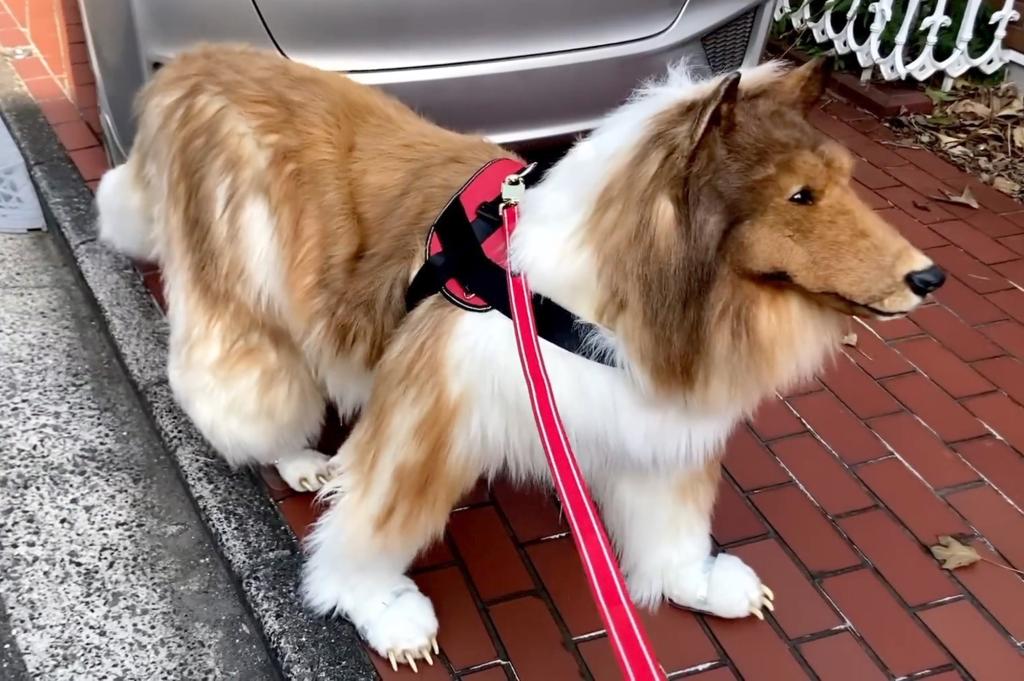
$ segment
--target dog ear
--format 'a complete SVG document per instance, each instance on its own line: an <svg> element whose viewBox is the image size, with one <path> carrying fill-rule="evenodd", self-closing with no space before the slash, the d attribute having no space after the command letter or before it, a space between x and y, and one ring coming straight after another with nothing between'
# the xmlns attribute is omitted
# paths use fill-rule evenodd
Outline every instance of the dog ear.
<svg viewBox="0 0 1024 681"><path fill-rule="evenodd" d="M833 70L834 62L833 57L818 57L795 69L785 76L779 86L782 91L781 96L806 114L810 112L819 101L824 93L829 78Z"/></svg>
<svg viewBox="0 0 1024 681"><path fill-rule="evenodd" d="M723 77L704 101L701 108L694 121L693 128L693 141L691 159L705 143L716 131L727 132L734 126L737 101L741 76L739 72L735 72Z"/></svg>

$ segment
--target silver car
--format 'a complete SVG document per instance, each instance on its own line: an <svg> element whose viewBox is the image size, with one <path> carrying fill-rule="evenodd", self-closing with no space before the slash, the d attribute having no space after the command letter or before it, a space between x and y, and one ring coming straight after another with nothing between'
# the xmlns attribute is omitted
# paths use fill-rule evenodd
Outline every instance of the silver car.
<svg viewBox="0 0 1024 681"><path fill-rule="evenodd" d="M244 42L278 51L289 58L383 87L436 122L453 129L483 133L499 143L522 145L564 138L591 128L601 115L618 104L642 79L662 71L668 62L682 58L713 73L729 70L758 61L771 20L772 0L326 0L79 0L97 85L101 118L109 153L115 162L123 160L133 138L132 100L136 91L161 65L192 44L202 41Z"/></svg>

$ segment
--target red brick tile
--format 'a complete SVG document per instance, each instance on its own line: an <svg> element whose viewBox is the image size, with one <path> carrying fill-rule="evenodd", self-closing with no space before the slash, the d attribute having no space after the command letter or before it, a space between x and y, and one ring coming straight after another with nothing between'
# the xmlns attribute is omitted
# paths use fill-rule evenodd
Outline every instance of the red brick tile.
<svg viewBox="0 0 1024 681"><path fill-rule="evenodd" d="M869 570L860 570L825 579L822 586L836 605L894 676L904 676L917 672L941 666L950 662L944 651L929 637L921 627L885 587L877 576Z"/></svg>
<svg viewBox="0 0 1024 681"><path fill-rule="evenodd" d="M888 168L888 172L903 184L924 196L930 198L944 196L944 191L954 191L953 187L913 164L909 164L898 167Z"/></svg>
<svg viewBox="0 0 1024 681"><path fill-rule="evenodd" d="M1017 255L1012 251L982 232L960 220L933 224L931 229L981 262L987 264L999 263L1015 259Z"/></svg>
<svg viewBox="0 0 1024 681"><path fill-rule="evenodd" d="M969 326L946 308L940 305L930 305L918 309L911 313L911 318L923 329L964 361L974 361L1001 355L1002 351L980 332Z"/></svg>
<svg viewBox="0 0 1024 681"><path fill-rule="evenodd" d="M15 28L0 29L0 47L9 48L23 46L31 44L30 40L26 36L22 30Z"/></svg>
<svg viewBox="0 0 1024 681"><path fill-rule="evenodd" d="M766 399L761 403L751 420L750 425L760 438L766 441L806 431L805 426L793 413L783 401L774 396Z"/></svg>
<svg viewBox="0 0 1024 681"><path fill-rule="evenodd" d="M938 565L924 547L920 544L882 510L873 510L839 520L840 526L899 595L909 606L917 606L960 594L961 590Z"/></svg>
<svg viewBox="0 0 1024 681"><path fill-rule="evenodd" d="M1024 534L1024 516L990 487L979 487L950 494L947 499L973 526L982 533L1003 556L1017 569L1024 569L1024 541L1020 541Z"/></svg>
<svg viewBox="0 0 1024 681"><path fill-rule="evenodd" d="M995 270L983 264L960 248L953 246L946 246L927 250L927 254L940 266L970 288L979 293L990 293L1010 288L1009 282Z"/></svg>
<svg viewBox="0 0 1024 681"><path fill-rule="evenodd" d="M12 63L19 76L24 80L50 76L50 73L41 59L37 57L28 57L30 58L12 60Z"/></svg>
<svg viewBox="0 0 1024 681"><path fill-rule="evenodd" d="M934 382L955 398L961 398L993 391L994 387L991 383L935 340L930 338L921 338L897 342L895 347Z"/></svg>
<svg viewBox="0 0 1024 681"><path fill-rule="evenodd" d="M462 669L495 660L497 656L494 646L466 583L458 568L452 567L418 574L415 580L423 592L433 602L439 622L439 642L445 654L455 669Z"/></svg>
<svg viewBox="0 0 1024 681"><path fill-rule="evenodd" d="M896 154L887 147L877 142L871 137L858 133L854 135L845 135L843 141L855 155L865 159L882 168L887 168L906 165L907 161Z"/></svg>
<svg viewBox="0 0 1024 681"><path fill-rule="evenodd" d="M795 397L795 396L813 393L824 389L822 384L816 378L809 378L795 384L791 387L779 392L784 398Z"/></svg>
<svg viewBox="0 0 1024 681"><path fill-rule="evenodd" d="M977 480L977 474L968 466L926 427L910 414L902 413L871 420L870 426L881 436L906 464L910 465L933 488L940 489Z"/></svg>
<svg viewBox="0 0 1024 681"><path fill-rule="evenodd" d="M874 115L847 102L835 99L831 99L821 110L847 123L858 120L865 120L876 123L880 123Z"/></svg>
<svg viewBox="0 0 1024 681"><path fill-rule="evenodd" d="M985 559L967 567L956 569L954 573L958 579L990 614L1018 641L1024 640L1024 578L1007 568L1007 562L990 550L981 541L974 541L970 544Z"/></svg>
<svg viewBox="0 0 1024 681"><path fill-rule="evenodd" d="M4 30L14 28L18 28L18 24L12 15L5 11L0 11L0 30Z"/></svg>
<svg viewBox="0 0 1024 681"><path fill-rule="evenodd" d="M569 530L567 525L560 520L560 511L551 491L545 491L515 485L509 481L502 479L494 484L492 494L507 518L517 539L521 542L530 541Z"/></svg>
<svg viewBox="0 0 1024 681"><path fill-rule="evenodd" d="M603 626L600 616L595 605L572 538L566 538L544 542L528 547L527 552L531 560L568 629L572 636L576 637L601 631Z"/></svg>
<svg viewBox="0 0 1024 681"><path fill-rule="evenodd" d="M774 442L771 447L773 451L798 480L803 488L832 516L871 506L875 503L859 483L832 453L828 451L811 435L806 434Z"/></svg>
<svg viewBox="0 0 1024 681"><path fill-rule="evenodd" d="M510 678L506 673L504 665L497 665L478 672L463 675L458 678L467 681L509 681Z"/></svg>
<svg viewBox="0 0 1024 681"><path fill-rule="evenodd" d="M76 85L86 85L95 83L95 78L91 66L87 62L82 64L75 64L71 65L71 76L72 82Z"/></svg>
<svg viewBox="0 0 1024 681"><path fill-rule="evenodd" d="M1000 216L1007 219L1024 231L1024 210L1017 210L1019 211L1010 212Z"/></svg>
<svg viewBox="0 0 1024 681"><path fill-rule="evenodd" d="M854 180L851 183L851 187L864 204L874 210L888 209L891 205L889 201L881 196L877 192ZM883 192L889 190L879 190Z"/></svg>
<svg viewBox="0 0 1024 681"><path fill-rule="evenodd" d="M25 84L31 95L38 101L59 100L65 98L65 94L55 78L49 76L25 80Z"/></svg>
<svg viewBox="0 0 1024 681"><path fill-rule="evenodd" d="M860 559L834 527L797 487L793 485L761 492L753 496L752 500L782 538L811 572L827 572L860 564Z"/></svg>
<svg viewBox="0 0 1024 681"><path fill-rule="evenodd" d="M274 467L270 466L259 467L259 473L270 498L276 501L281 500L294 494L295 493L280 476Z"/></svg>
<svg viewBox="0 0 1024 681"><path fill-rule="evenodd" d="M915 149L895 148L894 152L933 177L942 180L959 179L965 174L959 168L941 159L934 153L926 149Z"/></svg>
<svg viewBox="0 0 1024 681"><path fill-rule="evenodd" d="M713 634L732 661L741 678L761 681L795 681L809 678L794 657L793 653L768 624L751 617L739 620L730 620L715 618L708 618L707 622Z"/></svg>
<svg viewBox="0 0 1024 681"><path fill-rule="evenodd" d="M534 585L504 527L493 508L484 507L456 512L452 515L449 526L451 535L483 600L488 601L513 593L533 589Z"/></svg>
<svg viewBox="0 0 1024 681"><path fill-rule="evenodd" d="M485 479L480 479L457 503L455 507L456 509L487 503L490 501L490 493L489 484Z"/></svg>
<svg viewBox="0 0 1024 681"><path fill-rule="evenodd" d="M1008 320L999 322L980 328L980 332L997 344L1003 349L1019 358L1024 358L1024 326L1017 322Z"/></svg>
<svg viewBox="0 0 1024 681"><path fill-rule="evenodd" d="M160 309L166 313L167 305L164 293L164 287L161 275L159 271L156 271L143 274L143 282L152 297Z"/></svg>
<svg viewBox="0 0 1024 681"><path fill-rule="evenodd" d="M992 187L977 180L973 179L968 183L972 192L982 206L996 213L1010 213L1022 210L1024 206L1006 194Z"/></svg>
<svg viewBox="0 0 1024 681"><path fill-rule="evenodd" d="M985 438L956 445L957 451L994 486L1019 506L1024 507L1024 458L1003 442L992 438Z"/></svg>
<svg viewBox="0 0 1024 681"><path fill-rule="evenodd" d="M886 200L903 210L911 217L924 224L928 224L950 220L954 217L935 201L927 198L910 188L904 186L881 189L876 192Z"/></svg>
<svg viewBox="0 0 1024 681"><path fill-rule="evenodd" d="M712 521L712 537L720 544L726 544L763 535L767 532L767 528L761 520L750 508L744 498L740 496L725 475L720 484Z"/></svg>
<svg viewBox="0 0 1024 681"><path fill-rule="evenodd" d="M852 412L862 419L891 413L902 410L900 404L874 380L870 377L852 360L845 354L839 353L822 374L821 379Z"/></svg>
<svg viewBox="0 0 1024 681"><path fill-rule="evenodd" d="M821 681L884 681L888 678L868 655L854 636L846 631L834 635L808 642L800 646L801 653Z"/></svg>
<svg viewBox="0 0 1024 681"><path fill-rule="evenodd" d="M108 164L106 154L100 146L72 151L70 154L72 160L83 177L84 180L99 180L104 172L108 169Z"/></svg>
<svg viewBox="0 0 1024 681"><path fill-rule="evenodd" d="M72 44L68 46L69 57L71 64L88 63L89 59L88 52L85 44L77 43L79 44Z"/></svg>
<svg viewBox="0 0 1024 681"><path fill-rule="evenodd" d="M94 84L76 85L73 90L74 92L74 99L80 108L94 107L98 104L97 99L96 88Z"/></svg>
<svg viewBox="0 0 1024 681"><path fill-rule="evenodd" d="M703 630L694 614L683 610L665 605L660 608L655 616L642 609L640 614L659 662L668 674L715 662L718 658L717 651ZM607 638L603 636L577 645L596 681L620 681L621 677L611 646Z"/></svg>
<svg viewBox="0 0 1024 681"><path fill-rule="evenodd" d="M687 669L718 660L718 652L702 628L697 616L692 612L666 604L660 607L655 614L645 609L640 609L640 616L660 663L670 673Z"/></svg>
<svg viewBox="0 0 1024 681"><path fill-rule="evenodd" d="M999 243L1020 255L1024 255L1024 234L1016 234L1016 235L1004 237L998 240Z"/></svg>
<svg viewBox="0 0 1024 681"><path fill-rule="evenodd" d="M690 676L684 677L690 681L738 681L734 673L727 667L719 667L714 669Z"/></svg>
<svg viewBox="0 0 1024 681"><path fill-rule="evenodd" d="M95 133L98 138L102 138L102 129L99 118L99 112L97 107L89 107L91 108L82 109L81 112L82 119L86 122L90 129Z"/></svg>
<svg viewBox="0 0 1024 681"><path fill-rule="evenodd" d="M81 24L66 24L66 35L69 44L77 43L81 43L85 41L85 38L83 28Z"/></svg>
<svg viewBox="0 0 1024 681"><path fill-rule="evenodd" d="M998 307L1019 322L1024 322L1024 291L1017 289L1013 289L990 294L986 297Z"/></svg>
<svg viewBox="0 0 1024 681"><path fill-rule="evenodd" d="M1024 677L1024 660L1019 651L992 626L970 602L958 601L919 612L918 616L950 651L973 678L989 681L1018 681Z"/></svg>
<svg viewBox="0 0 1024 681"><path fill-rule="evenodd" d="M91 130L84 122L79 120L56 125L54 129L63 146L69 151L96 146L99 142Z"/></svg>
<svg viewBox="0 0 1024 681"><path fill-rule="evenodd" d="M368 649L367 654L376 669L381 681L410 681L414 680L435 681L450 681L451 677L443 662L436 662L432 667L423 662L418 664L418 672L413 672L408 665L400 665L397 671L393 671L388 661Z"/></svg>
<svg viewBox="0 0 1024 681"><path fill-rule="evenodd" d="M294 533L299 540L303 540L311 529L312 524L319 515L322 507L316 503L314 495L310 494L300 494L296 493L283 499L277 503L279 510Z"/></svg>
<svg viewBox="0 0 1024 681"><path fill-rule="evenodd" d="M878 337L867 329L862 328L857 331L858 338L857 347L847 348L848 355L871 376L877 379L896 375L912 371L913 367L898 353L889 347Z"/></svg>
<svg viewBox="0 0 1024 681"><path fill-rule="evenodd" d="M972 531L951 508L897 459L887 459L857 468L857 474L889 509L898 516L920 542L926 546L935 543L936 537L946 534L965 534Z"/></svg>
<svg viewBox="0 0 1024 681"><path fill-rule="evenodd" d="M789 400L814 432L847 463L854 463L866 461L886 455L888 451L880 440L836 398L828 393L824 392L795 398Z"/></svg>
<svg viewBox="0 0 1024 681"><path fill-rule="evenodd" d="M415 559L410 570L420 572L453 562L455 559L446 541L443 538L434 542L423 550Z"/></svg>
<svg viewBox="0 0 1024 681"><path fill-rule="evenodd" d="M811 111L808 116L808 120L812 125L823 133L837 140L841 140L847 138L858 138L860 133L843 121L839 120L825 111L820 109L816 109Z"/></svg>
<svg viewBox="0 0 1024 681"><path fill-rule="evenodd" d="M948 307L967 323L973 325L999 321L1007 318L1007 314L983 296L979 295L954 277L948 277L944 286L933 295L939 302Z"/></svg>
<svg viewBox="0 0 1024 681"><path fill-rule="evenodd" d="M57 99L43 102L40 102L40 107L48 121L52 125L80 120L79 112L76 106L66 99Z"/></svg>
<svg viewBox="0 0 1024 681"><path fill-rule="evenodd" d="M1024 286L1024 259L1016 259L1011 261L994 264L992 267L1009 281L1018 286Z"/></svg>
<svg viewBox="0 0 1024 681"><path fill-rule="evenodd" d="M912 321L905 317L904 318L888 319L884 320L874 319L862 320L879 336L885 340L889 340L913 336L921 334L922 330Z"/></svg>
<svg viewBox="0 0 1024 681"><path fill-rule="evenodd" d="M774 617L789 638L793 639L840 626L842 621L796 564L785 552L775 539L766 540L737 547L730 552L741 558L756 571L762 581L772 589L780 606L774 611Z"/></svg>
<svg viewBox="0 0 1024 681"><path fill-rule="evenodd" d="M1012 220L1007 218L1013 216L1001 216L984 209L975 211L966 209L961 213L954 207L953 211L958 213L959 218L965 220L977 229L987 235L994 238L1009 236L1021 233L1024 229L1024 225L1015 224Z"/></svg>
<svg viewBox="0 0 1024 681"><path fill-rule="evenodd" d="M537 598L528 596L489 607L491 618L506 649L520 681L550 681L554 679L575 679L581 675L576 660L567 650L554 620L543 602Z"/></svg>
<svg viewBox="0 0 1024 681"><path fill-rule="evenodd" d="M1024 363L1017 359L1003 356L978 362L973 365L976 369L998 387L1019 403L1024 405Z"/></svg>
<svg viewBox="0 0 1024 681"><path fill-rule="evenodd" d="M724 467L743 490L749 491L790 481L790 477L763 445L755 437L745 425L741 424L732 434L725 447Z"/></svg>
<svg viewBox="0 0 1024 681"><path fill-rule="evenodd" d="M901 234L918 248L924 249L947 245L948 241L930 228L909 215L903 210L899 208L889 208L891 209L878 210L877 214L899 230Z"/></svg>
<svg viewBox="0 0 1024 681"><path fill-rule="evenodd" d="M981 422L927 378L919 374L909 374L885 380L883 384L892 394L920 418L947 443L983 436L989 433Z"/></svg>
<svg viewBox="0 0 1024 681"><path fill-rule="evenodd" d="M982 421L999 434L1012 446L1024 453L1024 409L1004 395L1000 394L992 394L966 400L963 404Z"/></svg>
<svg viewBox="0 0 1024 681"><path fill-rule="evenodd" d="M900 182L884 171L866 161L858 159L854 167L853 176L856 180L865 186L870 189L877 189L898 186Z"/></svg>

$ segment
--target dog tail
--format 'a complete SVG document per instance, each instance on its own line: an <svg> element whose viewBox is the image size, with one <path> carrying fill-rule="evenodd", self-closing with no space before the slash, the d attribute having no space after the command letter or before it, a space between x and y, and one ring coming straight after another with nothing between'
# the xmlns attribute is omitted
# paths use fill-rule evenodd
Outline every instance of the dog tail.
<svg viewBox="0 0 1024 681"><path fill-rule="evenodd" d="M130 162L113 168L104 174L96 191L96 200L98 211L99 234L100 240L132 258L157 263L160 258L159 243L150 211L146 209L144 197Z"/></svg>

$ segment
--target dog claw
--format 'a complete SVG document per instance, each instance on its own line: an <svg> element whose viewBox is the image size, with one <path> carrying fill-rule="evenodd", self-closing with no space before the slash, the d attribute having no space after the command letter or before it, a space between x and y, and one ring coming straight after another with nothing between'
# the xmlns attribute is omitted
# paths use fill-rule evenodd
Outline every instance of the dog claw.
<svg viewBox="0 0 1024 681"><path fill-rule="evenodd" d="M418 673L418 668L414 657L408 651L404 655L405 660L412 669L414 673Z"/></svg>
<svg viewBox="0 0 1024 681"><path fill-rule="evenodd" d="M393 670L393 671L397 672L398 668L396 657L394 651L388 651L388 659Z"/></svg>
<svg viewBox="0 0 1024 681"><path fill-rule="evenodd" d="M765 619L763 614L759 608L751 608L750 613L757 618L762 621Z"/></svg>
<svg viewBox="0 0 1024 681"><path fill-rule="evenodd" d="M326 484L329 480L324 475L318 474L316 477L317 481L319 482L321 486Z"/></svg>
<svg viewBox="0 0 1024 681"><path fill-rule="evenodd" d="M773 601L776 598L773 592L767 585L762 585L761 588L764 594L768 599Z"/></svg>
<svg viewBox="0 0 1024 681"><path fill-rule="evenodd" d="M433 666L434 662L429 648L423 648L420 652L422 657L423 657L429 666Z"/></svg>
<svg viewBox="0 0 1024 681"><path fill-rule="evenodd" d="M302 478L299 483L302 488L307 492L311 492L314 490L306 478Z"/></svg>
<svg viewBox="0 0 1024 681"><path fill-rule="evenodd" d="M439 655L440 651L438 642L436 638L432 638L431 643L432 648L435 655Z"/></svg>
<svg viewBox="0 0 1024 681"><path fill-rule="evenodd" d="M762 606L767 609L771 612L775 612L775 608L773 602L767 598L762 598Z"/></svg>

